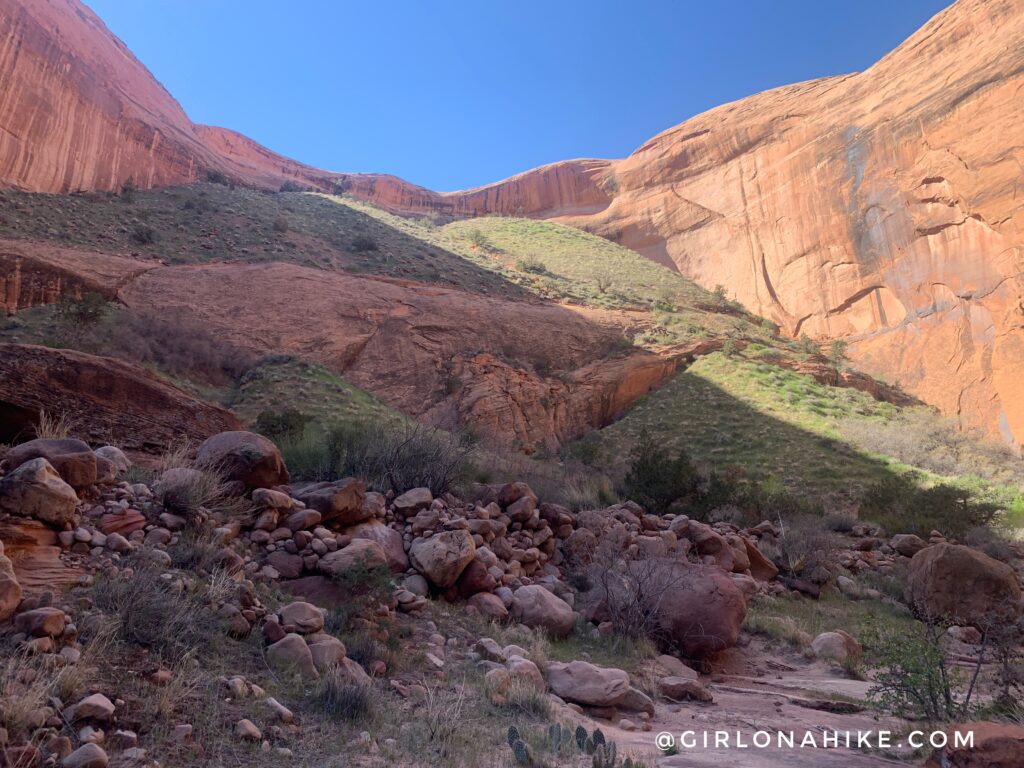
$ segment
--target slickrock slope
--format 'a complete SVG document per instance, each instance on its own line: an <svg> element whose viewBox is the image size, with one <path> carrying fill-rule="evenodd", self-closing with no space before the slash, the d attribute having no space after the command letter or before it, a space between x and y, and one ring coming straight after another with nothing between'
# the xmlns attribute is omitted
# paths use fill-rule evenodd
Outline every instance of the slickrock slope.
<svg viewBox="0 0 1024 768"><path fill-rule="evenodd" d="M216 171L241 182L272 189L289 180L324 189L342 188L394 211L467 216L495 212L557 218L623 243L709 287L721 284L748 308L775 319L790 334L849 339L855 362L959 418L962 424L1018 444L1024 440L1024 401L1011 395L1024 369L1024 194L1021 190L1024 132L1018 110L1024 90L1024 0L963 0L938 15L897 49L865 72L778 88L708 111L654 138L623 161L577 160L549 165L486 187L455 193L435 193L389 176L331 174L290 161L231 131L192 125L176 102L93 14L73 0L0 0L0 181L41 192L117 187L130 176L141 186L186 182Z"/></svg>
<svg viewBox="0 0 1024 768"><path fill-rule="evenodd" d="M455 212L480 210L551 216L606 236L677 269L708 288L720 284L751 310L772 318L792 335L850 339L853 358L872 373L896 381L921 398L960 418L962 424L1019 444L1024 438L1024 400L1013 395L1024 372L1024 195L1024 125L1019 118L1024 86L1024 3L1020 0L964 0L937 16L891 54L863 73L802 83L759 94L702 114L652 139L623 161L556 165L563 178L552 187L549 167L479 190L427 199L406 189L353 187L384 205L408 209L423 207ZM585 215L570 213L574 204L602 209ZM580 197L567 200L565 191L575 189Z"/></svg>
<svg viewBox="0 0 1024 768"><path fill-rule="evenodd" d="M119 297L131 307L187 312L205 327L240 348L261 352L284 351L321 363L398 410L443 426L472 425L484 434L526 447L557 444L607 423L627 405L674 373L688 351L662 356L636 350L625 356L614 353L632 319L624 312L501 300L421 284L331 273L284 263L259 265L216 265L160 268L146 272L123 289Z"/></svg>
<svg viewBox="0 0 1024 768"><path fill-rule="evenodd" d="M105 253L55 247L50 244L7 240L0 240L0 305L7 315L36 305L57 303L64 298L79 298L88 293L97 293L108 299L115 298L118 287L155 264Z"/></svg>
<svg viewBox="0 0 1024 768"><path fill-rule="evenodd" d="M116 359L91 355L75 351L6 343L0 345L0 423L13 434L0 434L0 441L9 442L28 433L40 410L69 416L83 436L98 443L115 442L127 448L152 450L166 447L183 437L201 440L217 432L241 428L237 418L229 412L204 402L169 384L142 368Z"/></svg>

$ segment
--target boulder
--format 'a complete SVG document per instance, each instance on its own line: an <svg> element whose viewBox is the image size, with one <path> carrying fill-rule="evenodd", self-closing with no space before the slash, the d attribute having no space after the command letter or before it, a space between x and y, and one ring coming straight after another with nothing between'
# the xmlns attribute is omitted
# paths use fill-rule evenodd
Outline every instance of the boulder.
<svg viewBox="0 0 1024 768"><path fill-rule="evenodd" d="M215 471L226 481L236 481L242 483L247 489L268 488L289 483L290 477L279 450L274 443L261 435L244 431L229 431L214 435L206 440L197 451L195 467Z"/></svg>
<svg viewBox="0 0 1024 768"><path fill-rule="evenodd" d="M928 543L915 534L895 534L890 541L890 545L897 553L906 557L912 557L918 552L928 547Z"/></svg>
<svg viewBox="0 0 1024 768"><path fill-rule="evenodd" d="M376 520L369 520L345 531L355 539L364 539L375 542L379 545L384 552L388 567L395 573L402 573L409 569L409 560L404 548L403 537L399 531Z"/></svg>
<svg viewBox="0 0 1024 768"><path fill-rule="evenodd" d="M301 635L294 633L288 633L284 638L266 648L266 658L269 666L280 672L287 674L298 673L304 680L314 680L320 678L314 663L311 651Z"/></svg>
<svg viewBox="0 0 1024 768"><path fill-rule="evenodd" d="M618 669L600 667L588 662L578 660L567 663L552 663L548 665L548 683L552 692L565 700L587 706L606 707L618 705L630 692L630 683L628 673Z"/></svg>
<svg viewBox="0 0 1024 768"><path fill-rule="evenodd" d="M313 604L303 601L295 601L281 608L278 612L279 622L286 633L310 634L318 632L323 629L325 621L323 612Z"/></svg>
<svg viewBox="0 0 1024 768"><path fill-rule="evenodd" d="M341 577L351 572L366 569L370 570L380 567L388 567L387 556L382 548L377 542L366 539L353 539L349 545L328 554L320 558L317 564L317 569L322 573L333 578Z"/></svg>
<svg viewBox="0 0 1024 768"><path fill-rule="evenodd" d="M708 525L694 520L681 520L677 518L669 527L678 537L689 539L706 564L715 564L727 572L732 572L735 564L734 553L727 540Z"/></svg>
<svg viewBox="0 0 1024 768"><path fill-rule="evenodd" d="M757 580L769 582L774 580L778 574L778 569L775 564L762 553L750 539L744 539L749 566L751 576Z"/></svg>
<svg viewBox="0 0 1024 768"><path fill-rule="evenodd" d="M911 558L906 585L906 600L913 610L923 617L934 619L948 619L957 623L983 626L992 622L1014 622L1021 614L1021 590L1016 574L1011 567L967 546L940 543L921 550Z"/></svg>
<svg viewBox="0 0 1024 768"><path fill-rule="evenodd" d="M836 662L841 664L847 660L859 658L862 654L863 650L859 643L849 634L841 629L833 631L821 633L811 642L812 650L819 659Z"/></svg>
<svg viewBox="0 0 1024 768"><path fill-rule="evenodd" d="M708 703L713 701L713 695L694 677L667 676L659 679L658 684L661 695L669 699L676 701L690 700Z"/></svg>
<svg viewBox="0 0 1024 768"><path fill-rule="evenodd" d="M716 566L694 564L678 561L664 561L664 583L663 598L659 603L657 620L662 631L669 642L690 658L699 658L734 646L738 640L740 628L746 613L746 601L743 594L728 575Z"/></svg>
<svg viewBox="0 0 1024 768"><path fill-rule="evenodd" d="M115 705L108 697L100 693L96 693L86 697L68 709L64 713L65 718L70 721L89 719L103 721L111 720L115 711Z"/></svg>
<svg viewBox="0 0 1024 768"><path fill-rule="evenodd" d="M66 617L63 611L54 607L42 607L20 613L14 617L14 628L18 631L33 637L47 637L54 638L59 636L64 632Z"/></svg>
<svg viewBox="0 0 1024 768"><path fill-rule="evenodd" d="M947 746L935 750L923 768L1024 768L1024 727L1015 724L988 722L970 722L950 727L946 732ZM961 741L968 734L973 734L973 744L969 746L957 746L956 733L962 734Z"/></svg>
<svg viewBox="0 0 1024 768"><path fill-rule="evenodd" d="M281 578L288 579L293 579L301 577L304 569L304 562L302 557L297 554L292 554L282 550L276 550L267 556L267 564L276 569Z"/></svg>
<svg viewBox="0 0 1024 768"><path fill-rule="evenodd" d="M306 638L315 667L321 673L325 673L333 667L341 665L346 657L347 651L341 640L325 633L317 633Z"/></svg>
<svg viewBox="0 0 1024 768"><path fill-rule="evenodd" d="M429 507L433 500L432 492L427 488L414 488L396 497L393 502L393 506L395 513L402 517L411 517L421 510Z"/></svg>
<svg viewBox="0 0 1024 768"><path fill-rule="evenodd" d="M332 482L322 482L302 488L294 495L309 508L320 513L324 522L333 522L340 526L352 525L367 519L373 512L365 507L366 487L362 481L352 478L347 478Z"/></svg>
<svg viewBox="0 0 1024 768"><path fill-rule="evenodd" d="M113 468L117 476L126 472L131 468L132 463L120 448L108 445L95 449L94 453L97 457L106 460Z"/></svg>
<svg viewBox="0 0 1024 768"><path fill-rule="evenodd" d="M478 592L470 597L467 602L468 606L474 609L486 618L495 621L504 621L508 615L508 610L502 600L497 595L486 592Z"/></svg>
<svg viewBox="0 0 1024 768"><path fill-rule="evenodd" d="M108 754L98 745L94 743L86 743L79 747L62 759L61 764L62 768L107 768L109 761Z"/></svg>
<svg viewBox="0 0 1024 768"><path fill-rule="evenodd" d="M532 490L529 485L524 482L514 482L503 485L498 491L497 500L501 507L509 507L524 498L530 498L535 506L538 499L536 495Z"/></svg>
<svg viewBox="0 0 1024 768"><path fill-rule="evenodd" d="M457 529L442 532L428 538L419 538L414 541L409 552L410 563L433 584L443 590L453 586L468 564L473 560L475 553L475 546L472 536L468 530Z"/></svg>
<svg viewBox="0 0 1024 768"><path fill-rule="evenodd" d="M487 566L478 559L474 559L465 568L458 580L458 590L461 597L466 598L481 592L491 592L497 585L496 579L488 570Z"/></svg>
<svg viewBox="0 0 1024 768"><path fill-rule="evenodd" d="M513 656L505 662L505 667L508 671L509 681L532 689L538 693L544 693L548 688L539 667L531 661L520 656Z"/></svg>
<svg viewBox="0 0 1024 768"><path fill-rule="evenodd" d="M531 628L542 627L555 637L566 637L571 633L575 623L575 615L570 605L539 584L532 584L520 588L514 593L510 612L513 619Z"/></svg>
<svg viewBox="0 0 1024 768"><path fill-rule="evenodd" d="M42 458L47 460L65 482L77 491L84 489L96 483L97 479L97 469L96 456L86 442L72 438L39 438L15 446L8 451L4 457L3 465L8 470L12 470L33 459Z"/></svg>
<svg viewBox="0 0 1024 768"><path fill-rule="evenodd" d="M55 527L64 528L74 520L76 506L79 500L73 488L65 482L45 458L35 458L26 461L0 479L0 510L17 516L33 518Z"/></svg>

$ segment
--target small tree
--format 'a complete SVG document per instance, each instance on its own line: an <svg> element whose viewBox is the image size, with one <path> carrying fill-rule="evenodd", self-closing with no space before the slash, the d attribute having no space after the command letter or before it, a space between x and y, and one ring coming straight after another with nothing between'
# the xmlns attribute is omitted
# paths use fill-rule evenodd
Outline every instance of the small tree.
<svg viewBox="0 0 1024 768"><path fill-rule="evenodd" d="M95 292L90 292L77 299L72 297L64 296L56 308L57 317L64 322L80 327L91 326L103 319L106 313L108 305L103 296Z"/></svg>
<svg viewBox="0 0 1024 768"><path fill-rule="evenodd" d="M846 360L847 346L847 342L840 339L836 339L831 342L829 350L829 359L838 367Z"/></svg>
<svg viewBox="0 0 1024 768"><path fill-rule="evenodd" d="M699 481L699 475L685 451L680 450L674 458L666 448L656 443L646 428L641 432L634 454L634 458L624 480L624 489L627 495L651 513L663 514L673 502L694 492Z"/></svg>
<svg viewBox="0 0 1024 768"><path fill-rule="evenodd" d="M475 247L482 250L490 250L491 246L490 242L486 235L479 229L475 229L470 232L470 243Z"/></svg>

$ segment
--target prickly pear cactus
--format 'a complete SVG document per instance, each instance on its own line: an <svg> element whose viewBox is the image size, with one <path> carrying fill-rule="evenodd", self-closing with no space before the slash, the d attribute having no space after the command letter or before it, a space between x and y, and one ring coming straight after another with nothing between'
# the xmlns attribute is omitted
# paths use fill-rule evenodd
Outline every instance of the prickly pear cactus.
<svg viewBox="0 0 1024 768"><path fill-rule="evenodd" d="M516 760L519 765L528 766L532 763L528 746L521 740L516 740L512 746L512 750Z"/></svg>
<svg viewBox="0 0 1024 768"><path fill-rule="evenodd" d="M510 748L514 746L515 742L520 740L520 734L516 726L512 725L508 727L507 736L507 741Z"/></svg>
<svg viewBox="0 0 1024 768"><path fill-rule="evenodd" d="M575 733L575 739L577 746L580 751L584 751L586 743L588 740L588 735L585 729L581 726L577 726Z"/></svg>

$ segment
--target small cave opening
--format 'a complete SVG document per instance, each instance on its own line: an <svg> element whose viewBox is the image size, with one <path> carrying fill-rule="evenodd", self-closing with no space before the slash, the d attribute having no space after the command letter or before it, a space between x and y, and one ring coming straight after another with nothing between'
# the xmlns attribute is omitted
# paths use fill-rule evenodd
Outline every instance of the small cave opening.
<svg viewBox="0 0 1024 768"><path fill-rule="evenodd" d="M34 438L39 415L36 410L0 400L0 443L12 444Z"/></svg>

